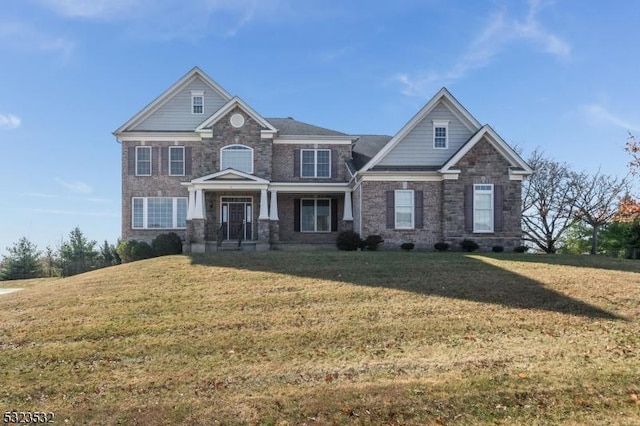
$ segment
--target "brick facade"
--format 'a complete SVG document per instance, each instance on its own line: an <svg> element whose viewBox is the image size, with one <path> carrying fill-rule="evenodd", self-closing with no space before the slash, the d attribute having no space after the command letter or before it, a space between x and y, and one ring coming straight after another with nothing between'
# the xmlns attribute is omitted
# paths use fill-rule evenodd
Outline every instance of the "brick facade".
<svg viewBox="0 0 640 426"><path fill-rule="evenodd" d="M273 176L272 180L278 182L315 182L319 183L334 182L348 182L349 178L345 163L351 159L351 146L344 144L335 145L323 144L300 145L282 144L273 144ZM321 178L304 178L299 176L294 176L294 164L298 163L293 159L296 153L300 156L300 149L331 149L331 154L332 166L332 177L327 179Z"/></svg>

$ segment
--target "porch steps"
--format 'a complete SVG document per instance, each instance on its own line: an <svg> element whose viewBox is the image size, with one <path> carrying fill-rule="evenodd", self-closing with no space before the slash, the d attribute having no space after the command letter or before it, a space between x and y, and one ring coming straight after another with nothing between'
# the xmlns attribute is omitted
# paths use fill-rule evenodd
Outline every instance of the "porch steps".
<svg viewBox="0 0 640 426"><path fill-rule="evenodd" d="M218 248L217 246L217 251L256 251L256 241L242 241L240 248L237 241L224 241Z"/></svg>

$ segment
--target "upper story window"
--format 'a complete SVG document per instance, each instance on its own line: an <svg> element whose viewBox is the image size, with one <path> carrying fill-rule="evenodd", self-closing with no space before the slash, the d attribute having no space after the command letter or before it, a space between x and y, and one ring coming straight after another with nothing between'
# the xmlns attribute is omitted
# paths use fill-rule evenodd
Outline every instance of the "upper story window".
<svg viewBox="0 0 640 426"><path fill-rule="evenodd" d="M137 146L135 149L135 157L136 155L135 164L135 174L139 176L150 176L152 171L151 167L151 162L152 152L151 147L145 146Z"/></svg>
<svg viewBox="0 0 640 426"><path fill-rule="evenodd" d="M169 175L185 175L185 150L183 146L173 146L169 148Z"/></svg>
<svg viewBox="0 0 640 426"><path fill-rule="evenodd" d="M331 150L327 149L303 149L301 152L301 177L312 178L331 178Z"/></svg>
<svg viewBox="0 0 640 426"><path fill-rule="evenodd" d="M395 190L395 203L394 207L395 219L395 229L414 229L414 190Z"/></svg>
<svg viewBox="0 0 640 426"><path fill-rule="evenodd" d="M476 184L473 188L473 232L480 233L490 233L494 231L494 186L491 184Z"/></svg>
<svg viewBox="0 0 640 426"><path fill-rule="evenodd" d="M229 145L221 149L221 170L232 168L236 170L252 174L253 172L253 149L243 145Z"/></svg>
<svg viewBox="0 0 640 426"><path fill-rule="evenodd" d="M204 91L191 91L191 100L192 114L204 114Z"/></svg>
<svg viewBox="0 0 640 426"><path fill-rule="evenodd" d="M433 132L434 148L439 149L444 149L448 147L448 127L449 121L445 121L433 120Z"/></svg>

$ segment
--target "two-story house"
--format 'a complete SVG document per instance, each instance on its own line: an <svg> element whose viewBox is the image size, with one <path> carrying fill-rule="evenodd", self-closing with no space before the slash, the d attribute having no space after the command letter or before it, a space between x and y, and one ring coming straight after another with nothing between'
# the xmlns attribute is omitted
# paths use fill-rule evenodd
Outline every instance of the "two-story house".
<svg viewBox="0 0 640 426"><path fill-rule="evenodd" d="M484 246L501 245L510 248L521 244L521 181L532 171L515 151L488 125L483 126L443 87L395 136L373 135L350 135L286 118L265 118L239 98L232 96L196 66L113 133L122 146L122 238L149 241L160 233L175 232L184 238L185 252L214 251L221 242L242 240L244 246L260 249L334 246L337 233L350 228L364 236L378 234L385 238L385 248L397 247L404 242L414 242L417 248L432 248L434 243L443 241L455 244L467 237Z"/></svg>

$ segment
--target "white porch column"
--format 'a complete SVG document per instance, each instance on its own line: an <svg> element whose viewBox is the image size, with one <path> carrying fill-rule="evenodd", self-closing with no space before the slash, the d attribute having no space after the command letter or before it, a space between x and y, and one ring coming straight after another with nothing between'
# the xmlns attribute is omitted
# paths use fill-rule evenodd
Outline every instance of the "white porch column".
<svg viewBox="0 0 640 426"><path fill-rule="evenodd" d="M195 197L194 210L192 219L205 219L204 200L204 191L201 189L197 189L195 192Z"/></svg>
<svg viewBox="0 0 640 426"><path fill-rule="evenodd" d="M267 192L266 188L261 190L260 205L260 209L259 218L257 218L261 220L263 219L268 220L269 218L268 207L268 201Z"/></svg>
<svg viewBox="0 0 640 426"><path fill-rule="evenodd" d="M186 219L189 220L193 219L195 212L195 202L196 190L192 188L188 188L189 197L188 200L188 206L187 215Z"/></svg>
<svg viewBox="0 0 640 426"><path fill-rule="evenodd" d="M269 219L273 221L279 220L278 213L277 192L272 190L271 193L270 208L270 212Z"/></svg>
<svg viewBox="0 0 640 426"><path fill-rule="evenodd" d="M352 191L345 191L344 196L344 203L343 220L346 221L353 221L352 207L351 192Z"/></svg>

